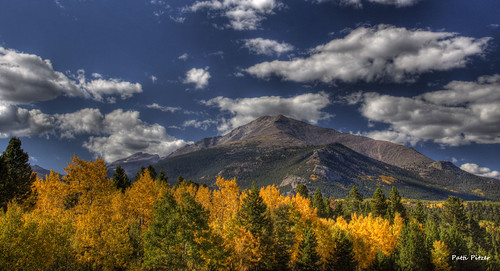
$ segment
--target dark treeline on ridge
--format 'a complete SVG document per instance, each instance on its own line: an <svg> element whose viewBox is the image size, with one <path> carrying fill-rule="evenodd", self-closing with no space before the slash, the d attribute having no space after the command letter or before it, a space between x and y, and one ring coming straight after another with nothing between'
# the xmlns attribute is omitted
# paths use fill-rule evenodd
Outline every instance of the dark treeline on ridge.
<svg viewBox="0 0 500 271"><path fill-rule="evenodd" d="M106 163L101 159L86 161L75 156L68 165L64 177L53 171L45 177L33 174L19 139L13 138L0 159L0 270L500 270L500 204L496 202L463 202L459 197L450 197L445 201L419 201L403 199L394 187L387 196L378 188L368 200L353 186L345 199L324 198L320 190L310 191L301 183L296 188L297 195L283 196L274 185L259 188L254 185L248 190L240 189L236 180L227 180L219 176L216 181L217 188L213 190L180 177L171 187L164 172L157 173L153 167L143 168L132 182L119 167L111 178L107 178Z"/></svg>

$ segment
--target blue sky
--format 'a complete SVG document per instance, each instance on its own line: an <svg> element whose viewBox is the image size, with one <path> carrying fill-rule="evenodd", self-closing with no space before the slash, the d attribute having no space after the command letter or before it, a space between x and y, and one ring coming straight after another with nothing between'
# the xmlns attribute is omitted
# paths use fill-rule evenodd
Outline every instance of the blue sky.
<svg viewBox="0 0 500 271"><path fill-rule="evenodd" d="M202 0L195 1L125 0L19 0L0 2L0 148L4 150L11 136L21 136L24 148L32 157L31 163L61 171L74 153L85 159L102 157L109 162L141 151L165 156L177 148L202 138L223 134L260 116L282 114L322 126L408 145L436 160L448 160L469 172L499 178L500 126L500 2L493 0L476 1L458 0Z"/></svg>

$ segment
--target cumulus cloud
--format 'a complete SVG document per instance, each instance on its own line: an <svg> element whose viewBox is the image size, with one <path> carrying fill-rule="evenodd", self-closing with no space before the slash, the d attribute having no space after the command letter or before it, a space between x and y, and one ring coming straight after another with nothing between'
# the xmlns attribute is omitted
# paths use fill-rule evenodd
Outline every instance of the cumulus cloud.
<svg viewBox="0 0 500 271"><path fill-rule="evenodd" d="M208 84L208 80L212 77L208 71L209 67L204 67L206 68L202 69L193 68L186 73L186 76L183 82L186 84L194 83L196 89L200 89L204 88L209 85Z"/></svg>
<svg viewBox="0 0 500 271"><path fill-rule="evenodd" d="M244 47L248 49L251 52L255 54L261 54L270 56L273 55L279 55L293 50L294 48L293 46L287 43L280 43L274 40L259 38L249 39L244 40Z"/></svg>
<svg viewBox="0 0 500 271"><path fill-rule="evenodd" d="M36 109L29 110L12 105L4 104L0 104L0 138L5 138L13 135L18 136L24 136L39 135L53 132L55 120L52 116L42 113L40 110Z"/></svg>
<svg viewBox="0 0 500 271"><path fill-rule="evenodd" d="M373 131L365 134L372 137L396 142L415 144L420 141L430 141L447 146L458 146L472 143L485 144L495 144L500 143L500 75L479 77L476 82L460 81L453 81L446 85L443 90L430 92L414 97L399 97L374 93L364 93L360 101L361 105L360 110L363 116L373 122L379 122L389 124L389 131Z"/></svg>
<svg viewBox="0 0 500 271"><path fill-rule="evenodd" d="M419 74L434 71L443 71L465 66L471 56L481 55L484 51L490 38L483 38L479 39L459 36L455 33L445 32L435 32L424 30L413 30L386 25L380 25L372 27L360 27L352 31L344 38L336 39L312 49L309 57L303 58L296 58L289 61L281 61L263 62L247 68L246 72L259 78L267 78L274 75L289 81L301 82L318 81L329 83L337 81L351 82L362 81L370 82L377 81L392 81L396 82L413 81Z"/></svg>
<svg viewBox="0 0 500 271"><path fill-rule="evenodd" d="M198 1L188 7L188 10L195 12L202 10L206 10L217 16L221 16L226 17L229 21L228 27L237 30L254 30L258 28L263 20L268 16L273 14L275 9L277 9L283 6L279 1L275 0L211 0L209 1Z"/></svg>
<svg viewBox="0 0 500 271"><path fill-rule="evenodd" d="M174 113L174 112L182 110L182 108L178 107L162 106L156 103L152 103L154 104L146 105L147 108L153 109L157 109L161 111L166 112Z"/></svg>
<svg viewBox="0 0 500 271"><path fill-rule="evenodd" d="M131 97L134 94L142 92L142 86L138 83L132 83L113 78L105 79L101 75L94 73L91 80L86 79L84 70L79 70L76 75L71 75L67 76L60 72L54 70L50 60L44 59L36 55L18 52L14 50L0 47L0 98L3 103L16 104L28 104L41 101L51 100L61 95L65 95L71 97L82 97L102 101L106 98L112 102L111 96L118 96L124 99Z"/></svg>
<svg viewBox="0 0 500 271"><path fill-rule="evenodd" d="M229 118L220 119L217 129L223 134L228 132L235 128L248 123L259 117L267 115L277 115L281 114L293 118L309 122L315 124L320 120L327 119L334 116L322 111L326 107L331 104L328 93L323 92L314 94L309 93L291 97L271 96L266 96L251 98L240 98L234 99L221 96L201 102L206 105L219 108L221 112L229 113Z"/></svg>
<svg viewBox="0 0 500 271"><path fill-rule="evenodd" d="M83 146L93 153L103 158L109 162L129 156L140 151L165 156L188 143L181 139L177 139L167 134L165 128L158 124L149 124L139 119L139 111L125 111L118 109L106 115L102 120L102 126L106 128L103 130L104 136L93 136L89 137L88 141L84 142Z"/></svg>
<svg viewBox="0 0 500 271"><path fill-rule="evenodd" d="M332 2L336 2L342 5L351 6L358 8L360 8L363 6L363 2L367 2L380 4L387 5L392 5L396 7L405 7L412 6L419 2L421 0L364 0L366 1L360 0L315 0L313 1L317 3Z"/></svg>
<svg viewBox="0 0 500 271"><path fill-rule="evenodd" d="M481 176L485 177L494 178L500 178L500 172L495 170L491 170L490 168L484 167L480 167L479 165L472 163L465 163L460 166L461 169L470 173Z"/></svg>

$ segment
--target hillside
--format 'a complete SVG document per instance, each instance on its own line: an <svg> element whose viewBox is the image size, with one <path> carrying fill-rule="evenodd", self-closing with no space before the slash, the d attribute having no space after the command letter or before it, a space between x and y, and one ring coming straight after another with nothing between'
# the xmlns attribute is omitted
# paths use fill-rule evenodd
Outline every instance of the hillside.
<svg viewBox="0 0 500 271"><path fill-rule="evenodd" d="M376 187L380 187L387 192L392 185L396 186L405 197L428 199L443 199L450 195L457 195L468 200L487 199L499 200L500 183L496 180L477 176L461 170L449 162L434 161L411 148L397 144L339 132L332 129L315 126L279 115L274 117L262 117L246 125L240 127L223 136L204 139L180 149L156 164L157 169L161 169L171 176L182 175L186 178L211 185L217 175L229 178L236 178L242 187L248 187L253 180L259 185L277 184L283 192L291 191L299 183L305 183L313 189L318 188L328 195L343 197L354 184L367 196L371 196Z"/></svg>

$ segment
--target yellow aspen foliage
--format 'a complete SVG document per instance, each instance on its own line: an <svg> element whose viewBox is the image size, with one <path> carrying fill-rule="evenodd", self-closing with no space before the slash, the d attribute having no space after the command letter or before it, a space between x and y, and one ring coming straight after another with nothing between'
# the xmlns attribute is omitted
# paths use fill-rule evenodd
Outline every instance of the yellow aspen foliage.
<svg viewBox="0 0 500 271"><path fill-rule="evenodd" d="M335 221L330 219L326 219L320 218L316 224L314 229L317 237L318 245L317 250L321 258L322 264L325 264L330 257L330 256L337 246L336 241L333 237L334 232L335 228Z"/></svg>
<svg viewBox="0 0 500 271"><path fill-rule="evenodd" d="M360 268L365 269L369 268L373 263L379 249L384 255L388 256L394 251L401 231L402 223L401 218L397 216L393 225L390 225L389 221L379 217L374 217L370 214L366 217L354 213L350 222L347 224L344 219L340 218L338 219L336 224L340 229L350 233L353 239L355 258Z"/></svg>
<svg viewBox="0 0 500 271"><path fill-rule="evenodd" d="M67 198L70 192L70 188L68 184L61 181L59 174L51 170L49 175L45 176L45 180L38 178L36 180L33 184L32 189L37 196L36 206L35 204L34 212L41 213L51 217L67 218L64 204L65 199Z"/></svg>
<svg viewBox="0 0 500 271"><path fill-rule="evenodd" d="M198 188L198 189L195 196L195 200L201 204L205 210L211 211L212 203L212 194L211 190L207 187L206 186L202 186Z"/></svg>
<svg viewBox="0 0 500 271"><path fill-rule="evenodd" d="M287 198L281 195L280 192L275 185L269 185L271 186L262 187L260 190L259 194L263 199L265 203L271 212L272 212L277 209L280 205L288 201Z"/></svg>
<svg viewBox="0 0 500 271"><path fill-rule="evenodd" d="M223 238L225 234L224 228L229 226L230 221L234 218L240 207L240 188L236 183L236 179L230 180L226 180L221 177L217 177L216 184L218 186L218 190L214 190L212 194L212 204L210 218L210 225L212 229L215 233L221 235Z"/></svg>
<svg viewBox="0 0 500 271"><path fill-rule="evenodd" d="M74 240L74 248L77 253L77 258L81 264L91 264L95 269L113 270L114 267L125 268L129 259L133 251L130 241L128 230L129 225L127 220L118 212L113 209L113 197L120 197L121 192L116 191L114 195L109 195L105 200L103 205L93 204L87 212L77 216L74 225L75 229Z"/></svg>
<svg viewBox="0 0 500 271"><path fill-rule="evenodd" d="M167 189L167 184L164 182L152 179L148 170L145 170L137 181L133 183L131 187L125 191L125 200L129 217L133 218L144 230L151 223L153 216L153 208L154 204L163 194Z"/></svg>
<svg viewBox="0 0 500 271"><path fill-rule="evenodd" d="M233 248L232 254L228 259L237 270L247 270L251 267L256 265L255 264L261 261L263 255L262 254L261 244L260 240L242 226L236 226L235 230L236 230L232 244Z"/></svg>
<svg viewBox="0 0 500 271"><path fill-rule="evenodd" d="M77 212L83 211L93 204L102 204L102 199L116 190L111 181L107 177L107 171L106 164L103 160L99 158L94 161L87 161L80 159L75 155L72 160L64 170L66 171L67 175L63 176L63 180L69 184L70 188L70 193L77 195Z"/></svg>
<svg viewBox="0 0 500 271"><path fill-rule="evenodd" d="M451 268L448 262L448 260L450 256L450 252L448 248L444 242L440 241L434 241L433 245L433 249L431 253L432 262L434 266L436 271L447 271L451 270Z"/></svg>
<svg viewBox="0 0 500 271"><path fill-rule="evenodd" d="M43 216L39 213L27 213L23 214L21 207L16 204L9 204L8 208L6 213L0 211L0 265L2 270L52 270L56 265L62 268L67 264L69 264L72 257L72 253L69 240L71 232L68 228L63 226L56 221Z"/></svg>
<svg viewBox="0 0 500 271"><path fill-rule="evenodd" d="M192 184L188 185L186 185L185 183L178 186L174 189L172 189L173 194L176 201L181 202L182 200L184 192L185 193L189 194L191 197L195 198L197 190L198 189L197 186Z"/></svg>

